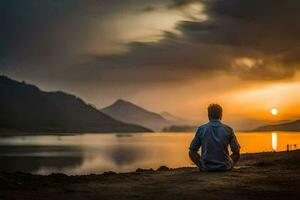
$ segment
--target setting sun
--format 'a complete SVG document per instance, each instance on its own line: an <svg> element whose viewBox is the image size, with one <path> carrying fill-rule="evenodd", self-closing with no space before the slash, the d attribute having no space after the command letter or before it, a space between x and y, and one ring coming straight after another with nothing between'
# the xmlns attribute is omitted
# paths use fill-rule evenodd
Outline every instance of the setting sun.
<svg viewBox="0 0 300 200"><path fill-rule="evenodd" d="M274 108L271 109L271 113L274 117L275 116L278 114L278 109Z"/></svg>

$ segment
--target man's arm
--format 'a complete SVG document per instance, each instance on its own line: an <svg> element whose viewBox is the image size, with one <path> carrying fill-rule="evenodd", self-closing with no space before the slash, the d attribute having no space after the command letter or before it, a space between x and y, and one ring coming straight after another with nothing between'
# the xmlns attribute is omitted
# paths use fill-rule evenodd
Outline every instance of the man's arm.
<svg viewBox="0 0 300 200"><path fill-rule="evenodd" d="M189 156L192 162L199 168L201 168L200 158L200 154L198 152L192 151L190 149L189 154Z"/></svg>
<svg viewBox="0 0 300 200"><path fill-rule="evenodd" d="M201 167L200 160L200 156L198 152L199 149L201 145L200 132L200 130L198 129L190 145L189 156L191 160L194 164L200 168Z"/></svg>
<svg viewBox="0 0 300 200"><path fill-rule="evenodd" d="M233 131L232 132L232 137L230 142L230 146L232 153L230 156L233 162L233 166L235 166L239 160L240 158L240 146L235 135Z"/></svg>

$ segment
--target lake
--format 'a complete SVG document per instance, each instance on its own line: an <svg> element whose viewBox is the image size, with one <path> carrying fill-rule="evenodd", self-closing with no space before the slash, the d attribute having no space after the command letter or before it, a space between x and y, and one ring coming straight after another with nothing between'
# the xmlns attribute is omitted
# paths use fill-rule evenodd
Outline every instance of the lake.
<svg viewBox="0 0 300 200"><path fill-rule="evenodd" d="M0 171L4 171L11 172L15 171L30 172L36 174L65 173L71 175L80 174L101 173L106 171L127 172L136 170L138 168L157 168L163 165L170 167L177 167L192 166L188 156L188 147L195 133L136 133L134 134L89 134L65 136L27 136L5 137L0 138ZM277 151L285 151L288 145L289 150L299 149L300 145L300 132L240 132L236 134L240 144L242 153L264 152Z"/></svg>

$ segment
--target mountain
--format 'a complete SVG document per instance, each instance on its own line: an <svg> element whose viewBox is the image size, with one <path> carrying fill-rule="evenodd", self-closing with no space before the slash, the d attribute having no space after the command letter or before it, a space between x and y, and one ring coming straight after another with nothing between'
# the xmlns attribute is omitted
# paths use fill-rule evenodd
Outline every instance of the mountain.
<svg viewBox="0 0 300 200"><path fill-rule="evenodd" d="M110 116L115 119L128 123L132 123L140 125L151 129L157 131L161 131L164 127L172 125L170 123L170 122L160 115L156 113L147 110L130 102L120 99L119 99L111 105L100 110L104 113Z"/></svg>
<svg viewBox="0 0 300 200"><path fill-rule="evenodd" d="M180 125L171 125L173 126L166 127L161 131L166 132L195 132L197 130L198 126L194 126Z"/></svg>
<svg viewBox="0 0 300 200"><path fill-rule="evenodd" d="M169 121L170 124L178 126L180 125L181 126L196 126L199 122L198 123L195 121L190 120L175 116L167 112L161 112L160 115L164 118Z"/></svg>
<svg viewBox="0 0 300 200"><path fill-rule="evenodd" d="M0 130L12 130L28 132L147 132L152 130L136 125L123 123L112 118L106 115L77 97L63 92L46 92L42 91L36 86L13 80L5 76L0 76Z"/></svg>
<svg viewBox="0 0 300 200"><path fill-rule="evenodd" d="M261 126L261 127L255 129L255 131L300 131L300 120L296 120L296 121L284 123L272 125Z"/></svg>

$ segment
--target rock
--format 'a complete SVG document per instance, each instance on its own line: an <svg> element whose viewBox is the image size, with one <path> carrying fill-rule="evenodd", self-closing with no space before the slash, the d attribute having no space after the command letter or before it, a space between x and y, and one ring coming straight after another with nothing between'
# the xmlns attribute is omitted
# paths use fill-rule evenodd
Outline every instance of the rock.
<svg viewBox="0 0 300 200"><path fill-rule="evenodd" d="M159 171L167 171L171 169L166 166L161 166L156 170Z"/></svg>
<svg viewBox="0 0 300 200"><path fill-rule="evenodd" d="M108 171L103 173L105 175L109 175L116 174L116 172L112 171Z"/></svg>
<svg viewBox="0 0 300 200"><path fill-rule="evenodd" d="M146 172L155 171L151 168L149 169L145 169L139 168L135 171L138 172Z"/></svg>

